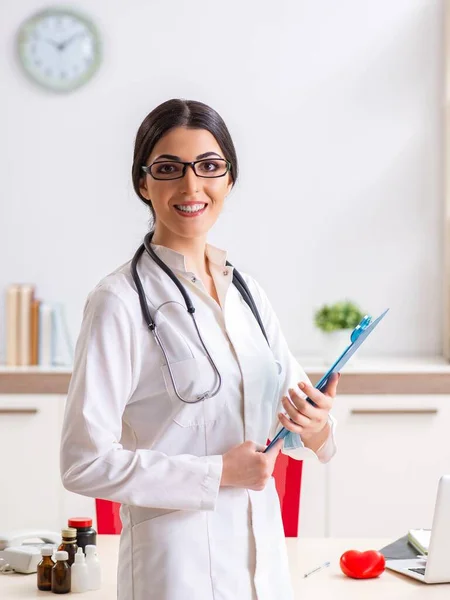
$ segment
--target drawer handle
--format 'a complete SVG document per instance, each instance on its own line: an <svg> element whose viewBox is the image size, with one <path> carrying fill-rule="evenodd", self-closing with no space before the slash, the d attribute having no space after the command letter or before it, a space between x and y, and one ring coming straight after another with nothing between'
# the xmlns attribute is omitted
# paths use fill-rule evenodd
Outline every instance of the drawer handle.
<svg viewBox="0 0 450 600"><path fill-rule="evenodd" d="M36 414L40 411L36 408L0 408L0 415L24 414Z"/></svg>
<svg viewBox="0 0 450 600"><path fill-rule="evenodd" d="M380 414L397 415L420 414L438 414L438 408L418 408L416 409L351 409L351 414L358 415L375 415Z"/></svg>

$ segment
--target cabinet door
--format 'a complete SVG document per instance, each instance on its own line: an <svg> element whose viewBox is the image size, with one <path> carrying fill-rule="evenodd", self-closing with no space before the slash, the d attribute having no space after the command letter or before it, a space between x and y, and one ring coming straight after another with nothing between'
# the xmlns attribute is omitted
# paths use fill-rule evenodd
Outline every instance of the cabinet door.
<svg viewBox="0 0 450 600"><path fill-rule="evenodd" d="M407 533L409 528L431 527L438 482L441 475L450 472L450 447L448 443L450 416L450 396L399 396L338 396L333 413L338 420L337 435L338 453L327 466L327 519L326 534L332 537L388 537L394 539Z"/></svg>
<svg viewBox="0 0 450 600"><path fill-rule="evenodd" d="M326 465L316 460L311 459L303 460L300 500L299 521L299 530L298 537L304 538L317 537L325 537L327 529L327 474Z"/></svg>
<svg viewBox="0 0 450 600"><path fill-rule="evenodd" d="M61 527L60 517L61 501L59 470L60 414L62 398L55 395L0 395L0 447L1 469L0 518L0 530L7 531L20 528L49 529L58 531Z"/></svg>

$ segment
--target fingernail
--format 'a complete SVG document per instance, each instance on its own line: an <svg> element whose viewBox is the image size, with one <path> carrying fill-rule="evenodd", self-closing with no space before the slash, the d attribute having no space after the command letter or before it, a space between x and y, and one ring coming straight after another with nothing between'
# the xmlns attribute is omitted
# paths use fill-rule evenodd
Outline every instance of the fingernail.
<svg viewBox="0 0 450 600"><path fill-rule="evenodd" d="M301 390L305 389L305 384L304 382L300 382L299 386Z"/></svg>

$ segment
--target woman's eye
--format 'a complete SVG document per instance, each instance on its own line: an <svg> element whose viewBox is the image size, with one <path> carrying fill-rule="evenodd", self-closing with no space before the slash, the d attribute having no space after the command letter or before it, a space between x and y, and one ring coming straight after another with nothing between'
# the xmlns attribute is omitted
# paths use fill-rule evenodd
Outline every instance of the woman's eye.
<svg viewBox="0 0 450 600"><path fill-rule="evenodd" d="M213 171L215 171L218 167L217 163L216 163L212 161L207 161L209 162L204 162L200 163L200 166L202 170L210 172Z"/></svg>
<svg viewBox="0 0 450 600"><path fill-rule="evenodd" d="M157 172L163 174L169 174L174 172L178 169L179 169L178 165L174 165L169 163L163 163L158 166Z"/></svg>

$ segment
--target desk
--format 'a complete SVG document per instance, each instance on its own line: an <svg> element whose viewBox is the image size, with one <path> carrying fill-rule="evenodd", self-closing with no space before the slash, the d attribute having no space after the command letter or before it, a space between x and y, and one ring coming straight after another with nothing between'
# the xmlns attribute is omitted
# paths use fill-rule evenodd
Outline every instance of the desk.
<svg viewBox="0 0 450 600"><path fill-rule="evenodd" d="M360 550L378 549L394 540L388 539L345 539L315 538L307 539L287 538L289 560L296 600L314 599L319 600L378 600L382 598L386 600L447 600L450 596L450 584L428 585L386 570L379 578L368 580L353 580L343 575L339 568L339 557L346 550L352 548ZM99 556L101 561L103 576L103 584L101 590L84 593L79 598L102 600L113 600L116 596L116 573L119 536L99 535L98 540ZM23 600L37 598L50 597L50 593L40 592L36 587L36 575L0 574L0 598L5 600L15 598ZM312 569L327 560L331 560L331 566L304 579L303 573Z"/></svg>

